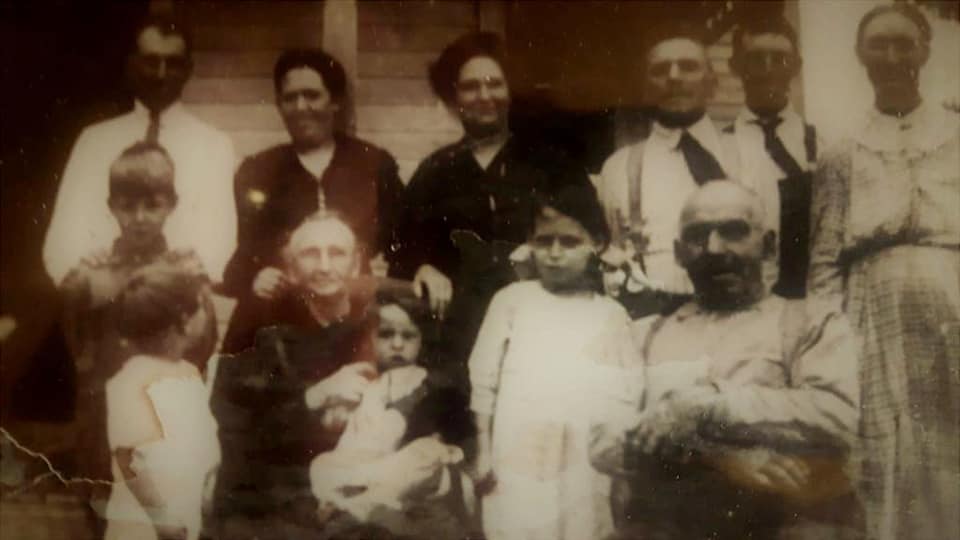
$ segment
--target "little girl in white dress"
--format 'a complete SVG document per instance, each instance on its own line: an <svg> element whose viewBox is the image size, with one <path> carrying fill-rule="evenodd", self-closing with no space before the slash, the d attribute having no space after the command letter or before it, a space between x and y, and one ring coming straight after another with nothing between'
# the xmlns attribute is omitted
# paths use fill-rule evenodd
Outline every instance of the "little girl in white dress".
<svg viewBox="0 0 960 540"><path fill-rule="evenodd" d="M200 290L197 280L173 269L154 266L145 268L133 277L118 300L120 332L140 353L130 357L106 384L108 442L112 453L112 470L115 481L106 510L108 524L105 539L197 539L201 531L203 496L220 457L216 426L208 405L209 396L199 369L180 357L191 341L190 335L205 324L198 309Z"/></svg>
<svg viewBox="0 0 960 540"><path fill-rule="evenodd" d="M479 430L477 472L485 536L491 540L595 540L613 532L609 479L591 467L588 454L589 427L604 399L599 391L609 371L605 365L619 365L624 362L602 358L612 354L630 354L629 317L621 305L599 292L602 286L597 257L607 238L606 225L594 194L585 189L569 189L541 205L528 243L539 279L514 283L499 291L491 303L469 361L472 390L471 405Z"/></svg>

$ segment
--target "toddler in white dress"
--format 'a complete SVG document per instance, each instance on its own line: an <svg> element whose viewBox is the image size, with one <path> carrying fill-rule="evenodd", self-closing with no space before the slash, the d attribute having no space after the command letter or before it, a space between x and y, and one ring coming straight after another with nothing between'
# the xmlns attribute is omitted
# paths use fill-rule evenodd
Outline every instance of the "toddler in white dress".
<svg viewBox="0 0 960 540"><path fill-rule="evenodd" d="M194 278L172 268L156 265L146 267L135 274L117 300L119 332L137 351L106 384L108 442L112 453L112 470L115 481L107 507L107 539L197 539L201 531L203 495L220 457L215 421L208 407L209 396L199 369L181 357L191 341L190 335L205 323L199 313L201 283Z"/></svg>

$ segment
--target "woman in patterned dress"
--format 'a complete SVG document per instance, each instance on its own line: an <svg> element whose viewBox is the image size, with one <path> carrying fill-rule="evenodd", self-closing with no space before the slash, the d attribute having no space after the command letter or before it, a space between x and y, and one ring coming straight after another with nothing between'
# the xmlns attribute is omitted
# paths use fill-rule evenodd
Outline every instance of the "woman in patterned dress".
<svg viewBox="0 0 960 540"><path fill-rule="evenodd" d="M876 8L863 17L857 34L857 52L875 90L875 106L859 131L825 156L814 188L811 293L839 298L862 340L861 380L862 390L861 449L855 472L866 513L868 539L935 539L960 537L960 522L955 513L960 504L960 282L960 124L959 116L921 98L917 74L929 56L931 29L923 14L912 5L894 4Z"/></svg>

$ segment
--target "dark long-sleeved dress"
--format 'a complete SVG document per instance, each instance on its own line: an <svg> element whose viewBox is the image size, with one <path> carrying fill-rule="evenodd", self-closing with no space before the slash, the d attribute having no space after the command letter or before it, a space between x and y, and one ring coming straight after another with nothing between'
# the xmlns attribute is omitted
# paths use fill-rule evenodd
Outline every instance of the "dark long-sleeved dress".
<svg viewBox="0 0 960 540"><path fill-rule="evenodd" d="M317 455L334 448L344 427L324 420L324 410L309 410L304 397L307 389L335 373L343 366L357 362L374 362L373 341L377 321L370 314L370 293L351 294L351 313L344 319L325 325L316 322L305 304L294 295L273 301L255 316L271 325L256 332L254 346L234 356L224 356L221 360L211 395L211 410L217 420L222 459L214 496L212 525L218 532L218 538L243 538L239 530L258 530L266 538L292 538L291 530L312 530L321 526L316 519L316 501L311 492L308 471L311 460Z"/></svg>
<svg viewBox="0 0 960 540"><path fill-rule="evenodd" d="M321 186L325 207L342 215L353 229L368 255L384 252L389 263L391 253L385 249L390 240L400 206L403 188L394 159L385 151L355 138L337 134L333 157L321 179L317 179L303 167L291 145L276 146L249 158L241 164L235 179L235 197L239 222L237 248L230 260L224 273L223 291L239 301L224 339L223 352L236 353L252 345L256 333L255 314L267 306L252 293L252 283L262 268L281 266L281 249L289 233L307 217L319 210Z"/></svg>
<svg viewBox="0 0 960 540"><path fill-rule="evenodd" d="M541 144L511 136L485 169L478 164L465 140L440 149L421 163L407 187L403 214L397 228L396 251L393 255L391 274L409 280L423 264L432 265L451 279L454 290L444 326L441 358L450 364L455 378L466 379L465 363L488 304L494 293L515 279L509 260L510 253L526 240L532 226L535 195L555 193L566 186L577 184L592 187L584 169L561 153Z"/></svg>

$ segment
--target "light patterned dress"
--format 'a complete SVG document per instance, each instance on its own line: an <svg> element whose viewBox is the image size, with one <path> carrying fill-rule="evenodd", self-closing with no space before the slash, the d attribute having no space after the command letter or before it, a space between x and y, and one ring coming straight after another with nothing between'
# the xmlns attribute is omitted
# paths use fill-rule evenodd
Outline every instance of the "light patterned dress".
<svg viewBox="0 0 960 540"><path fill-rule="evenodd" d="M887 539L927 539L960 538L960 450L960 212L960 118L936 105L923 105L902 119L874 111L857 135L826 154L814 188L810 293L841 300L862 341L861 369L862 409L859 485L867 513L868 537Z"/></svg>
<svg viewBox="0 0 960 540"><path fill-rule="evenodd" d="M505 287L495 296L485 318L469 363L473 411L492 415L492 467L498 481L494 491L482 500L484 534L491 540L596 540L613 532L610 498L610 479L591 467L588 451L590 426L604 397L597 390L607 371L601 363L603 351L617 348L603 346L602 339L618 327L629 342L629 320L624 308L608 297L593 294L559 296L547 291L538 281L522 281Z"/></svg>

